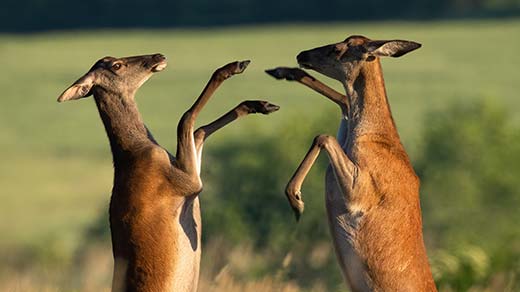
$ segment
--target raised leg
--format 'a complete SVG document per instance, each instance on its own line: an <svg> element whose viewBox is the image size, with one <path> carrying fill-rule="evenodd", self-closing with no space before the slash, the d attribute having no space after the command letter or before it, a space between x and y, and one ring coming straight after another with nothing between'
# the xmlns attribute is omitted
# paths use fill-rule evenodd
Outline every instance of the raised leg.
<svg viewBox="0 0 520 292"><path fill-rule="evenodd" d="M227 79L233 75L242 73L246 68L250 61L237 61L228 64L216 70L201 94L189 110L185 112L178 124L177 133L177 142L176 163L179 168L189 173L193 173L198 172L199 168L197 161L196 151L193 133L195 121L200 112L209 99L220 85Z"/></svg>
<svg viewBox="0 0 520 292"><path fill-rule="evenodd" d="M337 181L342 189L346 189L352 186L354 178L356 174L357 168L353 162L349 159L334 137L326 135L319 135L314 140L310 149L289 182L286 188L286 195L298 221L304 209L304 203L301 196L301 187L304 180L318 156L321 149L325 149L328 153L329 159L337 179Z"/></svg>
<svg viewBox="0 0 520 292"><path fill-rule="evenodd" d="M266 101L254 100L247 100L249 101L244 101L228 112L216 120L206 125L199 128L195 131L195 144L197 148L212 134L216 131L220 129L240 117L250 114L258 113L265 114L269 114L278 110L279 106L270 103Z"/></svg>
<svg viewBox="0 0 520 292"><path fill-rule="evenodd" d="M200 165L202 149L204 141L212 134L216 131L222 128L233 121L243 116L256 113L269 114L278 110L279 106L270 103L266 101L252 100L244 101L228 112L216 120L211 123L201 127L196 130L194 134L196 151L197 151L197 158Z"/></svg>
<svg viewBox="0 0 520 292"><path fill-rule="evenodd" d="M299 68L277 67L277 68L266 70L265 72L270 75L279 80L284 79L290 81L296 81L302 84L307 86L312 89L328 98L339 106L341 109L343 116L347 117L349 110L350 106L346 97L346 96L336 91Z"/></svg>

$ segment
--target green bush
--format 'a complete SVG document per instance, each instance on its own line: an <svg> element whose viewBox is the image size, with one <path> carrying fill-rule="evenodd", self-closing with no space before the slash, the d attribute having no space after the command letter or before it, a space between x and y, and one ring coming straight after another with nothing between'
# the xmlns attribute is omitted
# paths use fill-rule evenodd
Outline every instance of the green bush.
<svg viewBox="0 0 520 292"><path fill-rule="evenodd" d="M457 103L445 109L435 110L425 116L423 129L422 152L415 164L422 181L421 196L426 237L430 239L429 245L438 251L433 253L433 265L438 285L446 290L467 291L471 286L486 286L493 274L508 271L513 273L510 279L516 278L516 288L519 284L518 259L520 255L520 229L514 226L515 222L519 222L520 191L520 128L506 109L491 102Z"/></svg>

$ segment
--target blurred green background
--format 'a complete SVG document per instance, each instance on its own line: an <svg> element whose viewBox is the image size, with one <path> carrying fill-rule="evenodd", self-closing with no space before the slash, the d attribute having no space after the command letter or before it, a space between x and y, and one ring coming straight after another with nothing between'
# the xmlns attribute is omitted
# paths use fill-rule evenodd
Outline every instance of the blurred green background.
<svg viewBox="0 0 520 292"><path fill-rule="evenodd" d="M296 224L283 192L285 185L307 150L314 136L322 133L335 134L340 120L339 110L331 102L298 84L276 81L262 71L267 68L296 65L295 56L299 51L344 39L355 33L378 39L400 38L422 42L423 48L401 58L382 60L390 104L403 142L422 181L421 194L425 239L436 283L441 291L520 291L520 201L520 117L518 113L520 21L513 19L341 22L202 28L67 30L26 34L0 33L0 134L0 235L0 291L101 291L110 288L112 265L107 214L112 181L112 164L108 142L92 98L63 104L56 103L57 96L104 55L123 56L161 52L169 58L169 68L150 79L137 94L137 101L145 122L162 145L171 150L175 149L176 125L181 115L193 102L215 68L234 60L251 59L252 63L244 74L226 81L204 110L198 121L201 125L214 119L244 99L266 99L281 106L281 110L269 116L249 116L227 127L209 139L205 147L202 176L205 187L201 195L203 223L203 258L200 291L346 291L330 241L324 206L324 172L328 159L323 154L303 186L306 210L300 222ZM313 73L338 90L343 90L339 84Z"/></svg>

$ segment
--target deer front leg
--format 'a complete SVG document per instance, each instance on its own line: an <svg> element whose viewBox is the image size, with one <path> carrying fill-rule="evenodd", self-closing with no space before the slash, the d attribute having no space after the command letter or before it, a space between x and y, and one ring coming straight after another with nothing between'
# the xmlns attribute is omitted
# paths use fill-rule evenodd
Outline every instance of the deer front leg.
<svg viewBox="0 0 520 292"><path fill-rule="evenodd" d="M264 71L271 76L279 80L284 79L290 81L296 81L306 86L323 95L335 103L339 106L342 112L343 116L347 116L350 107L346 96L329 87L301 69L297 68L281 67L275 68Z"/></svg>
<svg viewBox="0 0 520 292"><path fill-rule="evenodd" d="M228 112L216 120L206 125L199 128L195 131L195 144L197 148L201 146L206 139L212 134L238 118L251 114L260 113L266 115L276 111L279 109L279 106L270 103L266 101L254 100L247 100L249 101L244 101Z"/></svg>
<svg viewBox="0 0 520 292"><path fill-rule="evenodd" d="M216 120L211 123L201 127L196 130L194 134L195 140L195 145L197 153L197 158L200 165L201 160L202 150L204 142L209 136L218 130L222 128L228 124L241 117L248 115L248 114L261 113L265 115L269 114L278 110L279 106L270 103L266 101L254 100L247 100L249 101L244 101L228 112Z"/></svg>
<svg viewBox="0 0 520 292"><path fill-rule="evenodd" d="M200 166L197 159L195 143L193 134L195 121L198 115L204 106L217 89L225 80L234 75L242 73L251 61L238 61L230 63L216 70L200 95L193 105L184 114L179 122L177 130L177 142L176 163L179 168L188 173L200 173Z"/></svg>
<svg viewBox="0 0 520 292"><path fill-rule="evenodd" d="M301 187L307 175L318 156L321 149L325 149L328 153L329 159L341 189L346 189L352 186L354 178L357 168L354 163L350 160L335 138L327 135L320 135L315 138L310 149L292 177L287 185L285 193L293 210L295 213L296 220L298 221L304 209L304 203L301 194Z"/></svg>

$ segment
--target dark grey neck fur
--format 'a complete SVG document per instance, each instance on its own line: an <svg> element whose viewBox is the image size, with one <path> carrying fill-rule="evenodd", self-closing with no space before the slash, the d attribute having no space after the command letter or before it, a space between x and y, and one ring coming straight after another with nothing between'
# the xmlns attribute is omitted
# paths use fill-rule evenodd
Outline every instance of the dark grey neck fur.
<svg viewBox="0 0 520 292"><path fill-rule="evenodd" d="M154 141L147 129L143 123L133 96L125 96L105 91L98 87L94 92L94 98L110 142L111 149L113 156L114 165L117 165L132 157L133 154Z"/></svg>

